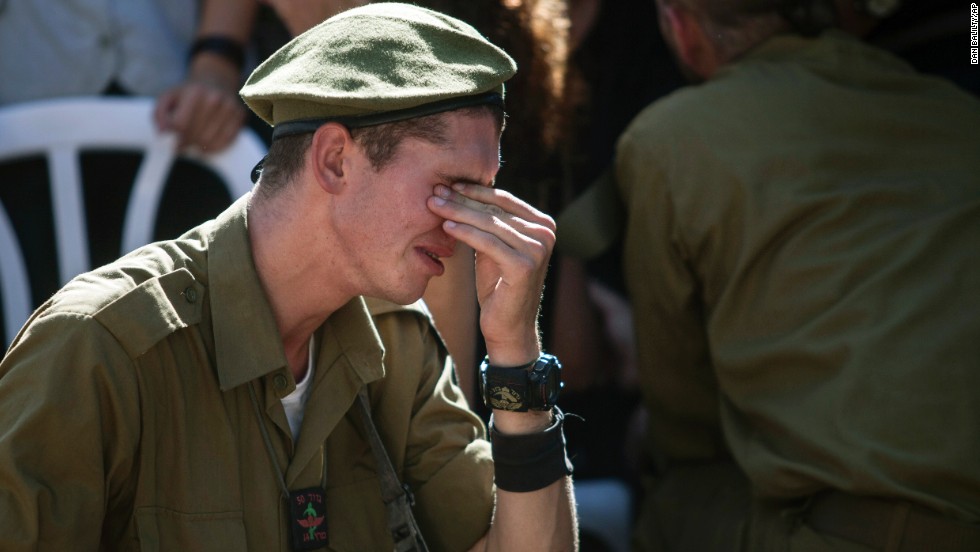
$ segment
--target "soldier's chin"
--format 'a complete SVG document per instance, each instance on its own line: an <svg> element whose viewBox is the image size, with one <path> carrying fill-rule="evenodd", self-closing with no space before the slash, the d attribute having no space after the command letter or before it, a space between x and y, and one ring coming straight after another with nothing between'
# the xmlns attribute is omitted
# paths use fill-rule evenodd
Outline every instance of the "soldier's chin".
<svg viewBox="0 0 980 552"><path fill-rule="evenodd" d="M425 290L424 286L421 290L390 290L380 298L384 299L390 302L401 305L409 305L416 302L422 298Z"/></svg>

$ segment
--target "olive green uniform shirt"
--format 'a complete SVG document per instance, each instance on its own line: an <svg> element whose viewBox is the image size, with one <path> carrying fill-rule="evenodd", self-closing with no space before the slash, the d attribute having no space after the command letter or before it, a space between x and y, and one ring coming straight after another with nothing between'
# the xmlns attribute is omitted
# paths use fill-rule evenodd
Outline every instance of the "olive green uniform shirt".
<svg viewBox="0 0 980 552"><path fill-rule="evenodd" d="M416 494L415 512L429 545L435 550L461 550L471 545L489 529L493 491L490 449L481 420L470 412L454 380L453 367L422 305L406 307L357 298L332 315L315 334L318 356L299 439L293 440L280 399L295 389L270 308L254 269L246 228L246 196L217 218L175 240L149 245L112 264L74 279L35 313L0 363L0 550L201 550L256 551L289 550L286 505L258 425L265 424L287 485L292 491L324 484L330 549L339 550L391 550L375 461L354 404L359 388L368 385L374 420L399 476ZM248 388L255 389L262 416L257 418Z"/></svg>
<svg viewBox="0 0 980 552"><path fill-rule="evenodd" d="M668 466L733 456L762 498L792 499L834 487L854 494L904 498L968 521L980 522L980 102L942 81L917 74L896 58L837 33L815 39L775 37L701 86L691 86L657 102L639 115L618 144L617 179L629 214L625 238L625 271L634 309L641 383L650 412L649 448Z"/></svg>

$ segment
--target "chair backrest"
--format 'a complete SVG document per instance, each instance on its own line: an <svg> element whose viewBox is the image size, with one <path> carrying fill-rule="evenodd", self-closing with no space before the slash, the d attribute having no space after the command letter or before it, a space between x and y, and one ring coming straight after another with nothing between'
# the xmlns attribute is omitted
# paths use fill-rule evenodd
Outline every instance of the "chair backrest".
<svg viewBox="0 0 980 552"><path fill-rule="evenodd" d="M120 255L151 241L159 204L171 166L176 158L176 136L156 131L152 116L154 99L142 97L79 97L14 104L0 108L0 162L41 155L47 160L55 237L55 245L61 284L91 268L79 154L82 150L105 149L137 150L143 154L124 216ZM0 203L0 290L3 300L3 315L6 343L10 342L32 311L30 281L19 239L8 213ZM212 170L226 186L231 197L235 199L251 189L250 169L266 152L265 145L250 129L244 128L230 147L215 155L183 154ZM0 186L11 183L0 180Z"/></svg>

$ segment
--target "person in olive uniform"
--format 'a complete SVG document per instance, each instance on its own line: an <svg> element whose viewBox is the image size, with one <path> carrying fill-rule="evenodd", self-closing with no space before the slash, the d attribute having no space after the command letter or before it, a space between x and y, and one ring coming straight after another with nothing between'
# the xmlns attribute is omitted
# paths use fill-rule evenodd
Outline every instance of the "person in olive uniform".
<svg viewBox="0 0 980 552"><path fill-rule="evenodd" d="M255 188L216 218L171 241L151 244L68 283L32 316L0 362L0 550L392 550L498 550L568 550L576 548L574 508L560 411L553 407L560 364L540 351L536 312L556 229L551 218L492 185L499 166L503 84L517 69L510 57L461 21L406 4L376 4L341 14L297 37L257 68L241 92L249 107L274 126L274 139ZM486 400L496 407L488 433L455 384L454 367L419 297L458 241L474 248L486 350ZM507 389L515 392L520 404L493 402ZM551 393L532 396L535 384Z"/></svg>
<svg viewBox="0 0 980 552"><path fill-rule="evenodd" d="M665 38L691 77L699 82L653 103L634 120L618 142L615 179L623 213L596 187L591 207L607 203L607 223L624 220L624 268L634 313L639 371L648 418L645 448L650 458L634 543L637 550L980 550L980 316L980 254L980 103L951 83L918 73L894 56L832 28L831 2L760 3L756 1L658 0L659 15Z"/></svg>

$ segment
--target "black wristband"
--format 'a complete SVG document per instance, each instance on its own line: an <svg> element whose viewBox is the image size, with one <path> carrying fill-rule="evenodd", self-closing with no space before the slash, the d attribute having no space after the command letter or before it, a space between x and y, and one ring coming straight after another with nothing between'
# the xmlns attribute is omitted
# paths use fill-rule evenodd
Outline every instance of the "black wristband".
<svg viewBox="0 0 980 552"><path fill-rule="evenodd" d="M495 473L495 482L498 488L512 492L529 492L544 488L561 478L573 472L573 467L567 456L565 437L563 431L564 414L557 407L553 409L554 422L545 432L520 435L505 435L497 432L491 417L490 434Z"/></svg>
<svg viewBox="0 0 980 552"><path fill-rule="evenodd" d="M245 55L244 48L240 43L228 37L217 35L210 35L197 38L192 45L189 52L188 60L192 60L198 53L205 52L213 53L221 56L232 62L239 70L243 67Z"/></svg>

